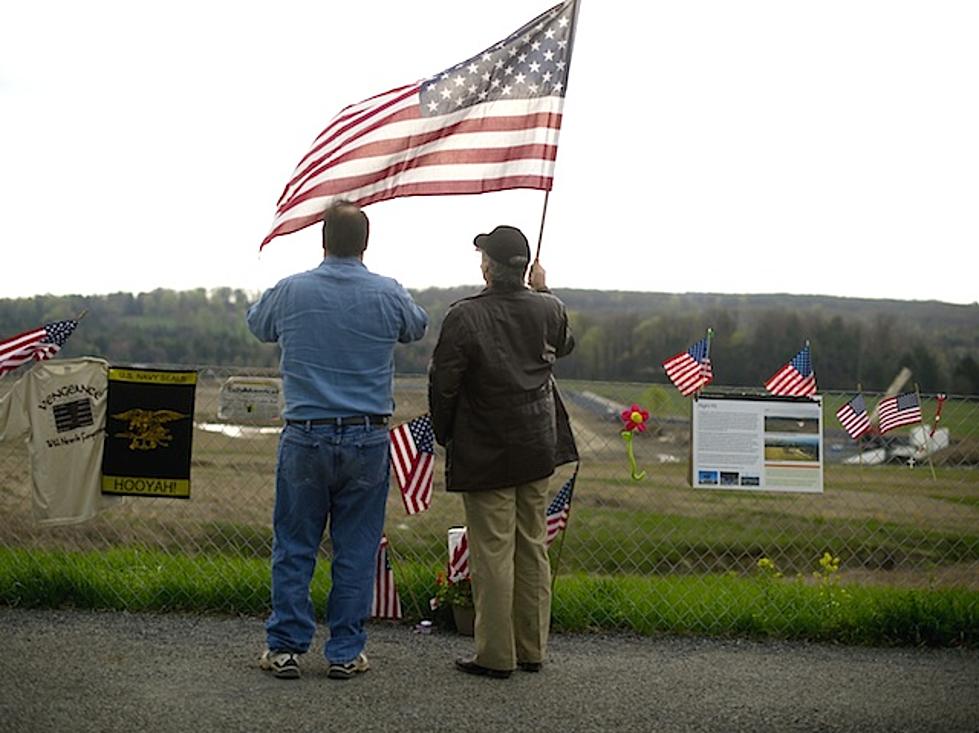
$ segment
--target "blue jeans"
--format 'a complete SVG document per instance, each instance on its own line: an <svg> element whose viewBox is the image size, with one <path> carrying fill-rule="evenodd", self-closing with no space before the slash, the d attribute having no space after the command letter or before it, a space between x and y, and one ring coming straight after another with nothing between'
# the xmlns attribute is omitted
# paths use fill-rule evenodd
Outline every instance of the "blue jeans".
<svg viewBox="0 0 979 733"><path fill-rule="evenodd" d="M286 425L280 437L276 473L276 492L273 519L272 584L272 612L266 623L268 648L301 653L308 651L315 632L316 616L309 590L321 541L327 523L332 547L331 584L326 615L331 635L323 651L329 662L347 663L364 649L367 635L363 625L372 605L375 559L382 533L389 482L389 430L382 426Z"/></svg>

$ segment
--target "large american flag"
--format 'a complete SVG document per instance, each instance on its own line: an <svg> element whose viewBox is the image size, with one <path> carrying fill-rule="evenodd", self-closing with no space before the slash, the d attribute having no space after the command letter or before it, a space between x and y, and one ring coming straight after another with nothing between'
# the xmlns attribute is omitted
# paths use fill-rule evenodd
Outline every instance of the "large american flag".
<svg viewBox="0 0 979 733"><path fill-rule="evenodd" d="M812 364L810 348L808 342L797 355L765 382L765 388L774 395L787 396L808 396L816 393L816 382Z"/></svg>
<svg viewBox="0 0 979 733"><path fill-rule="evenodd" d="M0 343L0 376L33 359L39 361L49 359L59 351L77 326L77 320L62 320L45 324L38 328L21 333Z"/></svg>
<svg viewBox="0 0 979 733"><path fill-rule="evenodd" d="M376 556L375 581L371 617L386 619L402 619L402 614L401 604L388 554L389 542L385 534L381 539Z"/></svg>
<svg viewBox="0 0 979 733"><path fill-rule="evenodd" d="M431 506L434 470L434 435L430 415L425 414L393 428L390 432L391 449L390 458L407 514L412 515L426 510Z"/></svg>
<svg viewBox="0 0 979 733"><path fill-rule="evenodd" d="M574 472L558 492L548 507L546 513L547 532L546 537L546 545L549 547L560 532L565 529L567 525L577 472L577 466Z"/></svg>
<svg viewBox="0 0 979 733"><path fill-rule="evenodd" d="M919 399L917 393L905 393L883 399L878 405L879 427L881 434L902 426L921 422L921 412Z"/></svg>
<svg viewBox="0 0 979 733"><path fill-rule="evenodd" d="M860 393L839 408L835 413L841 424L852 439L857 440L870 430L871 424L865 401Z"/></svg>
<svg viewBox="0 0 979 733"><path fill-rule="evenodd" d="M709 340L705 337L694 344L685 351L677 354L663 362L664 367L667 375L677 388L684 396L688 396L712 382L713 378L712 369L709 353Z"/></svg>
<svg viewBox="0 0 979 733"><path fill-rule="evenodd" d="M473 194L517 188L551 190L574 34L575 0L569 0L551 8L504 39L476 55L426 79L392 89L344 108L321 132L299 164L280 197L272 227L262 244L320 221L331 201L339 196L360 206L397 197L420 195Z"/></svg>

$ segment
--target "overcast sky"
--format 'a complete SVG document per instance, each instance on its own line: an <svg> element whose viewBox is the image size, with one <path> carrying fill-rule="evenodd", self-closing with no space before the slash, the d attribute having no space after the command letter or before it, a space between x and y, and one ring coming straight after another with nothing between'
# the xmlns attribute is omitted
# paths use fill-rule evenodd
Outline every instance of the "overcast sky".
<svg viewBox="0 0 979 733"><path fill-rule="evenodd" d="M976 302L979 204L979 2L881 0L638 2L582 0L556 168L540 254L551 286L664 292L787 293ZM546 0L453 0L233 3L179 0L163 3L58 0L7 4L0 25L0 297L229 286L257 292L293 272L314 267L321 257L318 226L274 240L258 254L283 186L316 134L344 105L439 72L491 45L555 3ZM504 222L521 227L536 245L544 193L515 191L471 196L404 198L372 205L368 266L413 288L475 284L480 278L472 237Z"/></svg>

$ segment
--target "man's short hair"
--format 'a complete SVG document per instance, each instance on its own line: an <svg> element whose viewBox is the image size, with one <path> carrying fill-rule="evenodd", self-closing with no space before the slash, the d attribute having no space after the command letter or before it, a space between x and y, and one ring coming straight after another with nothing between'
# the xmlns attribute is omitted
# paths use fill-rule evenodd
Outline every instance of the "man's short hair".
<svg viewBox="0 0 979 733"><path fill-rule="evenodd" d="M487 265L487 271L492 285L501 286L522 286L524 282L524 278L527 267L525 264L512 265L502 263L492 258L484 251L483 256Z"/></svg>
<svg viewBox="0 0 979 733"><path fill-rule="evenodd" d="M356 257L362 254L367 246L369 235L369 222L367 216L359 207L347 200L334 200L325 212L322 234L324 252L337 257Z"/></svg>

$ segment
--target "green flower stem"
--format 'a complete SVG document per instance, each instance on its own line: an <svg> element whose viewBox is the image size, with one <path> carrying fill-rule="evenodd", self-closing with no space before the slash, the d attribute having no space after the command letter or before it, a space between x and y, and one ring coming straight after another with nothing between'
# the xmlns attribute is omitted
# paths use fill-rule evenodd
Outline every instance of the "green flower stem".
<svg viewBox="0 0 979 733"><path fill-rule="evenodd" d="M645 470L639 472L633 449L633 435L632 431L622 431L620 434L626 444L628 457L629 457L631 470L631 477L633 481L641 481L646 475Z"/></svg>

